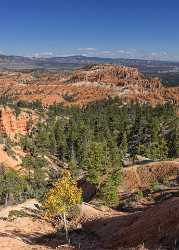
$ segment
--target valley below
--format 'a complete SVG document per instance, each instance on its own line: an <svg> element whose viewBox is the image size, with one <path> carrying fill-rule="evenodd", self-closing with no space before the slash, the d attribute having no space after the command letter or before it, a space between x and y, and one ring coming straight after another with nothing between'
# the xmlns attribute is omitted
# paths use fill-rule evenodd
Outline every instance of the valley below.
<svg viewBox="0 0 179 250"><path fill-rule="evenodd" d="M81 249L85 250L92 249L103 250L107 249L120 250L160 250L179 249L179 102L179 87L166 87L158 77L147 77L136 68L114 64L92 64L76 69L59 71L32 69L3 70L0 74L0 249L11 250Z"/></svg>

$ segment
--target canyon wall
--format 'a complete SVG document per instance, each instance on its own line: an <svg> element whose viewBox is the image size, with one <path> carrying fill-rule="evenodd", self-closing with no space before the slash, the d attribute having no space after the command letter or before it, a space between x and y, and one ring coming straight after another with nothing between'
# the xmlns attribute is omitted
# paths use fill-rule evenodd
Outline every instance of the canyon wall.
<svg viewBox="0 0 179 250"><path fill-rule="evenodd" d="M12 109L8 107L1 107L0 110L0 133L8 135L11 138L13 138L18 134L24 135L29 131L30 127L30 123L35 120L33 119L35 118L32 114L22 111L17 117L16 115L13 109Z"/></svg>

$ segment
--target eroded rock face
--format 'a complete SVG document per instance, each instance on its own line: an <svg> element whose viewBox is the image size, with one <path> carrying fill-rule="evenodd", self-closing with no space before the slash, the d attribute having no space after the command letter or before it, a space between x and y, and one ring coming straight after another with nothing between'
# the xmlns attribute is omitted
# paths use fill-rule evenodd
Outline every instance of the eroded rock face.
<svg viewBox="0 0 179 250"><path fill-rule="evenodd" d="M29 131L30 127L30 122L34 120L34 117L30 114L26 112L21 112L17 117L16 115L12 109L8 107L4 108L0 108L0 133L5 134L12 138L16 136L15 135L19 134L24 135Z"/></svg>
<svg viewBox="0 0 179 250"><path fill-rule="evenodd" d="M141 189L145 189L150 187L153 183L157 182L161 182L161 180L169 179L174 180L177 178L177 174L179 170L179 162L172 160L174 161L161 161L148 163L141 165L134 165L130 167L127 167L123 169L123 182L119 189L120 192L135 192Z"/></svg>
<svg viewBox="0 0 179 250"><path fill-rule="evenodd" d="M115 84L119 83L121 79L125 80L134 79L136 80L140 78L140 74L136 68L132 68L123 66L109 65L105 64L107 65L99 65L93 66L84 70L78 70L74 72L71 78L71 82L87 81L92 82L98 82L111 84Z"/></svg>
<svg viewBox="0 0 179 250"><path fill-rule="evenodd" d="M0 97L6 95L18 100L30 101L38 100L42 101L43 105L46 106L56 103L63 103L66 105L76 105L83 106L91 102L108 99L108 98L117 96L124 102L133 102L148 103L152 105L162 104L167 102L179 104L179 87L168 88L164 87L158 78L147 79L135 68L106 64L108 65L99 65L89 66L84 69L80 69L66 74L49 72L45 72L38 75L38 78L34 78L31 73L2 73L0 76Z"/></svg>

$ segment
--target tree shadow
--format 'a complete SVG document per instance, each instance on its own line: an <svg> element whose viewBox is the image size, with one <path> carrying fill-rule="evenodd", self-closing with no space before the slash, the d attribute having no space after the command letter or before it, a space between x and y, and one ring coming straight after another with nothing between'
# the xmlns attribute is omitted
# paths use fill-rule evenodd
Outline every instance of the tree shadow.
<svg viewBox="0 0 179 250"><path fill-rule="evenodd" d="M89 230L87 231L83 230L79 229L81 230L74 230L69 233L70 239L70 243L68 243L65 237L65 232L61 231L57 231L56 233L53 233L45 235L39 233L34 233L30 235L19 233L14 233L16 236L21 238L24 242L29 244L32 245L39 245L49 247L53 249L60 249L59 247L67 246L70 247L67 249L73 249L88 250L97 249L102 250L100 240L99 242L99 237Z"/></svg>
<svg viewBox="0 0 179 250"><path fill-rule="evenodd" d="M161 249L179 249L179 198L173 198L157 204L150 206L139 212L134 213L121 216L117 216L110 218L106 218L100 219L93 221L88 222L83 226L87 230L94 230L95 234L98 235L103 242L103 247L107 249L133 248L137 248L139 245L143 244L147 249L152 250L160 248Z"/></svg>
<svg viewBox="0 0 179 250"><path fill-rule="evenodd" d="M179 249L179 198L176 197L136 213L119 215L114 215L110 217L96 219L88 222L84 223L82 229L74 230L69 233L71 242L69 246L74 247L71 249L77 249L88 250L93 249L102 250L106 249L110 250L129 249L137 249L139 245L143 244L147 249L152 250L160 248L161 250ZM36 244L48 247L54 249L66 243L65 235L63 231L59 231L53 234L43 235L35 232L33 235L25 235L18 232L14 232L15 235L19 237L24 241L32 245L36 245Z"/></svg>

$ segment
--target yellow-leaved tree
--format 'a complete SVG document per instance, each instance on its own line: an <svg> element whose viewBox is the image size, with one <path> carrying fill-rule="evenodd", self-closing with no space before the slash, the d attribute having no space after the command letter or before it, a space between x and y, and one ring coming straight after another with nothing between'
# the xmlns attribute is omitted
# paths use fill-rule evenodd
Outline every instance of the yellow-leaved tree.
<svg viewBox="0 0 179 250"><path fill-rule="evenodd" d="M67 218L66 220L67 215L72 208L76 205L81 203L82 199L82 190L77 187L77 183L74 181L69 173L65 173L65 175L59 180L55 183L54 187L51 188L47 193L45 198L45 202L43 204L44 213L45 217L49 218L53 218L57 216L60 216L63 221L66 234L66 238L69 242L67 223Z"/></svg>

